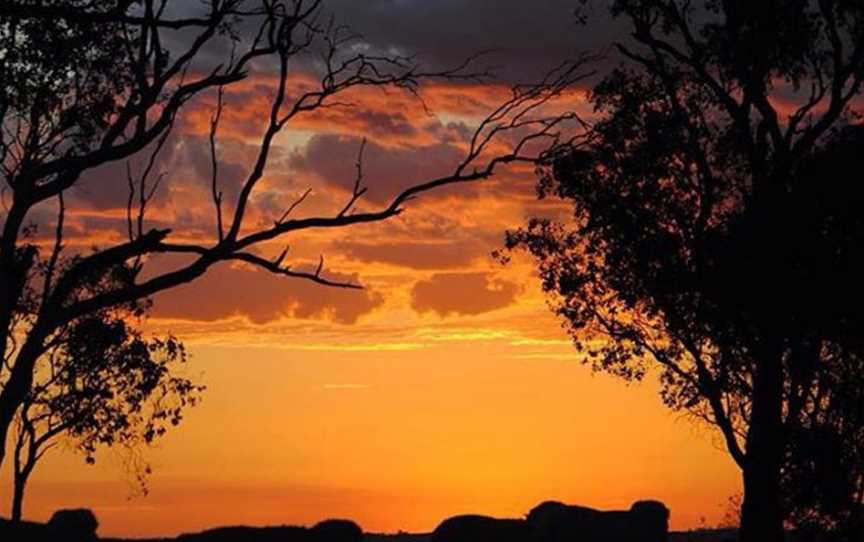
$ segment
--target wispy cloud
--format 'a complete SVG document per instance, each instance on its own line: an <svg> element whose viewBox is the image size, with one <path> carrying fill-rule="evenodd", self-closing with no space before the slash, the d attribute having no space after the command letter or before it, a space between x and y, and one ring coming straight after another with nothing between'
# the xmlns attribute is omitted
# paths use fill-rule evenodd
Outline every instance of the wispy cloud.
<svg viewBox="0 0 864 542"><path fill-rule="evenodd" d="M330 390L363 390L370 389L373 387L368 384L324 384L321 389Z"/></svg>

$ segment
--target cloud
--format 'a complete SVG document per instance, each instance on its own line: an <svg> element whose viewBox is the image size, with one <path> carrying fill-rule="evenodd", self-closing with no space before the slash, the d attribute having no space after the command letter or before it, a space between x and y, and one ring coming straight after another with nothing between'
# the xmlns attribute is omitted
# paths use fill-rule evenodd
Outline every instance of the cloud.
<svg viewBox="0 0 864 542"><path fill-rule="evenodd" d="M480 51L494 51L486 63L495 67L495 72L508 80L536 79L549 67L579 51L603 49L624 34L623 24L609 17L607 2L592 2L588 11L592 23L586 26L579 26L574 11L580 3L574 0L546 0L528 3L521 0L328 0L322 3L321 19L334 15L337 25L345 25L361 36L357 47L369 54L390 54L415 55L427 65L434 69L459 65L469 56ZM232 43L227 37L209 43L203 53L202 70L218 65L230 54ZM202 15L206 8L195 1L169 3L169 13L177 17ZM166 33L165 42L176 54L188 47L191 36L183 32ZM257 32L256 19L249 18L236 29L246 45ZM308 71L314 70L318 56L311 55L296 60ZM271 72L277 70L274 62L265 67Z"/></svg>
<svg viewBox="0 0 864 542"><path fill-rule="evenodd" d="M113 161L83 172L80 180L70 191L69 205L81 204L87 208L101 211L108 210L126 209L130 193L129 180L130 174L138 189L138 181L145 170L156 148L155 142L126 161ZM148 193L160 175L173 169L178 162L177 149L179 139L176 134L172 134L153 159L153 164L147 180ZM165 203L167 194L163 187L154 193L152 205ZM138 196L136 192L135 199L136 206Z"/></svg>
<svg viewBox="0 0 864 542"><path fill-rule="evenodd" d="M383 295L370 290L349 290L322 286L301 280L278 276L250 267L221 264L213 267L204 275L193 282L170 290L155 298L153 316L159 318L173 318L200 321L214 321L243 315L254 323L266 323L286 317L326 320L344 324L351 324L383 304ZM333 280L357 280L354 276L343 275L325 270L324 275Z"/></svg>
<svg viewBox="0 0 864 542"><path fill-rule="evenodd" d="M419 312L434 312L443 317L451 315L476 315L503 308L513 303L522 290L520 285L506 280L496 279L489 273L442 273L433 275L430 279L417 282L411 290L411 303L413 308Z"/></svg>
<svg viewBox="0 0 864 542"><path fill-rule="evenodd" d="M379 204L385 202L409 186L451 173L463 156L462 151L452 145L445 143L427 146L400 148L385 148L373 142L369 142L364 153L364 184L369 190L363 199ZM310 174L320 179L326 184L350 192L355 180L355 167L361 142L358 138L335 135L323 134L312 137L304 149L295 153L290 160L293 169L299 172Z"/></svg>
<svg viewBox="0 0 864 542"><path fill-rule="evenodd" d="M338 241L333 243L333 247L349 259L367 263L381 263L413 269L429 270L467 267L474 261L488 252L486 244L478 240L463 240L450 242L387 242L371 243L348 241Z"/></svg>
<svg viewBox="0 0 864 542"><path fill-rule="evenodd" d="M331 0L325 7L334 13L340 23L346 24L363 35L370 45L381 51L397 51L416 54L423 60L437 67L457 65L469 55L478 51L495 51L489 62L496 66L496 72L508 80L536 79L550 67L580 51L600 49L623 34L621 22L610 19L604 2L589 10L593 23L583 28L577 25L574 11L579 3L572 0L547 0L527 3L523 0L372 0L361 2L353 0Z"/></svg>
<svg viewBox="0 0 864 542"><path fill-rule="evenodd" d="M326 106L296 114L286 126L286 130L339 134L370 138L390 146L430 144L443 138L460 136L461 126L443 122L435 115L442 114L471 118L485 116L508 97L509 89L500 85L439 81L429 81L421 86L416 93L394 87L357 85L341 91L326 101ZM253 73L246 79L225 87L224 104L218 130L219 136L251 142L260 140L266 129L278 78L269 73ZM201 136L209 134L216 103L216 94L206 91L185 106L177 125L181 132ZM321 83L302 71L289 73L286 82L286 96L281 113L286 114L305 92L320 90Z"/></svg>
<svg viewBox="0 0 864 542"><path fill-rule="evenodd" d="M361 138L367 137L364 179L369 191L359 205L378 206L408 186L450 173L464 155L464 144L473 131L470 125L508 97L508 85L429 80L419 90L423 103L409 93L371 88L357 88L335 98L355 105L322 109L293 119L271 150L271 162L250 203L245 227L269 226L308 186L316 189L296 215L330 213L331 204L340 207L352 185ZM526 9L522 0L438 0L429 3L418 0L329 0L324 6L360 33L374 50L417 53L420 60L435 67L455 64L479 49L498 48L507 71L555 63L583 36L573 31L572 0L553 0ZM518 171L479 183L437 190L408 205L410 212L385 224L375 224L361 231L384 238L356 235L359 229L291 240L301 246L301 258L312 258L332 247L339 257L357 262L392 265L403 269L383 271L404 275L404 269L433 271L458 270L475 265L500 243L501 230L517 217L521 199L533 201L534 173ZM382 304L379 293L333 290L229 265L217 267L194 284L176 289L157 299L157 314L207 322L238 314L258 323L287 316L353 322ZM168 173L150 205L145 227L171 228L173 241L209 243L215 239L214 210L210 195L210 158L207 138L215 92L192 100L182 111L152 173ZM219 187L224 193L223 211L228 217L256 152L276 83L272 69L262 64L251 70L249 78L228 88L219 136ZM68 192L67 242L78 250L125 240L128 190L125 162L116 162L88 172L80 186ZM514 285L481 274L439 274L414 286L415 307L441 314L474 314L507 305L518 292ZM292 97L321 84L300 62L288 82ZM50 241L53 203L32 216L40 225L40 234ZM458 293L430 300L423 296L450 280ZM216 47L196 70L221 60L229 49ZM136 155L132 172L142 167L147 154ZM470 297L457 303L447 306L450 297ZM183 12L194 9L179 2L175 8ZM362 266L347 267L364 275Z"/></svg>

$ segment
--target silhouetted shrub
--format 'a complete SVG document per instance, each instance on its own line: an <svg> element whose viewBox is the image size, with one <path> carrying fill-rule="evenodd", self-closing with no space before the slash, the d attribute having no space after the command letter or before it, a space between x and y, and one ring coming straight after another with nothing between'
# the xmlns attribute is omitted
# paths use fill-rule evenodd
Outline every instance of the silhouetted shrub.
<svg viewBox="0 0 864 542"><path fill-rule="evenodd" d="M638 501L633 504L630 509L632 525L636 528L643 529L645 534L650 537L645 540L666 540L668 536L668 522L670 514L669 510L662 502L651 500Z"/></svg>
<svg viewBox="0 0 864 542"><path fill-rule="evenodd" d="M61 540L65 542L92 542L98 540L96 533L98 526L98 522L93 512L88 509L67 509L56 511L52 516L47 525L48 533L57 540Z"/></svg>
<svg viewBox="0 0 864 542"><path fill-rule="evenodd" d="M362 530L357 524L350 520L332 519L328 519L317 524L310 529L311 537L311 542L362 542L363 538L363 534Z"/></svg>
<svg viewBox="0 0 864 542"><path fill-rule="evenodd" d="M529 512L527 520L531 528L531 541L539 542L666 542L668 535L669 509L659 501L639 501L633 504L629 511L601 511L585 507L550 501L537 506Z"/></svg>
<svg viewBox="0 0 864 542"><path fill-rule="evenodd" d="M176 539L177 542L309 542L310 537L309 530L303 527L284 526L280 527L254 527L231 526L212 529L200 533L179 535Z"/></svg>
<svg viewBox="0 0 864 542"><path fill-rule="evenodd" d="M478 515L462 515L449 518L441 523L434 531L432 537L432 542L525 542L530 537L530 530L526 521L515 519L501 519Z"/></svg>
<svg viewBox="0 0 864 542"><path fill-rule="evenodd" d="M561 540L580 540L584 534L585 526L590 524L599 512L590 508L573 505L568 505L555 501L546 501L535 507L528 513L527 520L531 528L533 541L554 542Z"/></svg>
<svg viewBox="0 0 864 542"><path fill-rule="evenodd" d="M50 538L46 535L46 526L43 524L23 521L16 525L9 521L4 519L0 519L0 541L4 542L8 541L19 542L17 541L36 542L46 541Z"/></svg>

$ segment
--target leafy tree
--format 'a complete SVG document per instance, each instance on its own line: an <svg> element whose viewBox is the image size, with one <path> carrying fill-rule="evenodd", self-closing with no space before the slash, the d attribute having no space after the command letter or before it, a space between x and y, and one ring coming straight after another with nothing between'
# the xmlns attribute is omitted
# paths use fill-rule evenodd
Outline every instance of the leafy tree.
<svg viewBox="0 0 864 542"><path fill-rule="evenodd" d="M83 453L87 463L94 464L98 447L119 447L131 458L133 473L144 492L150 468L139 456L141 446L150 444L182 420L184 409L197 403L204 388L177 374L177 366L186 361L186 355L182 344L172 337L164 339L146 339L120 315L97 314L73 322L41 360L35 372L36 380L17 415L13 461L14 467L12 513L12 522L21 521L26 484L36 465L46 452L62 440Z"/></svg>
<svg viewBox="0 0 864 542"><path fill-rule="evenodd" d="M584 140L551 151L539 185L540 196L555 195L571 203L575 214L569 222L533 219L524 229L507 234L509 248L524 247L537 259L544 286L576 344L596 369L639 380L652 368L660 372L663 402L672 408L686 410L716 426L744 478L740 538L747 542L782 542L784 521L792 517L783 482L803 483L789 468L810 456L803 446L822 428L860 437L859 427L833 428L835 414L853 426L861 422L841 392L860 342L864 228L861 212L864 193L854 178L864 165L860 151L864 140L853 105L864 78L864 5L855 1L748 1L618 0L612 3L612 15L627 20L633 38L616 46L624 61L592 90L597 119ZM820 402L819 392L837 398L832 407Z"/></svg>
<svg viewBox="0 0 864 542"><path fill-rule="evenodd" d="M306 230L341 228L389 219L401 213L408 201L438 187L488 178L503 164L535 161L532 143L555 138L560 117L539 117L537 107L581 78L579 63L565 65L540 84L515 88L511 98L481 123L474 138L466 143L464 159L449 174L411 186L383 205L365 205L362 166L348 200L330 213L298 217L306 192L268 224L250 224L247 217L266 171L274 138L301 118L325 107L340 107L337 96L354 87L390 88L416 94L423 81L475 82L487 78L485 71L474 69L474 57L452 69L426 69L413 58L370 51L342 26L326 22L321 0L210 0L203 2L171 2L167 0L5 0L0 3L0 170L5 185L0 237L0 356L0 466L5 456L8 431L20 409L32 394L38 366L64 331L77 322L106 323L102 316L177 286L195 280L219 262L240 262L278 275L334 287L357 288L356 284L329 279L323 266L290 265L287 251L267 257L260 245L290 235L298 243ZM212 104L210 136L213 169L207 181L212 190L213 227L210 241L193 242L189 231L148 228L147 208L156 190L175 180L154 173L157 156L185 106L196 98L199 104ZM128 179L116 180L129 186L126 240L71 255L64 242L65 195L99 165L124 161L142 166L129 168ZM225 96L252 73L263 74L260 81L271 90L253 165L246 172L235 198L227 199L220 184L216 143ZM50 226L56 231L53 243L34 243L25 233L37 221L35 209L49 209L52 202L57 204L57 217ZM184 264L167 272L149 265L153 257L164 254L184 256ZM310 88L292 89L290 76L301 68L318 81ZM86 287L93 277L117 277L97 290Z"/></svg>
<svg viewBox="0 0 864 542"><path fill-rule="evenodd" d="M864 358L859 348L855 352L832 344L822 357L829 361L818 368L819 375L811 387L807 404L802 410L800 419L790 436L783 476L784 499L790 513L790 523L801 532L813 535L828 534L833 541L860 540L864 534Z"/></svg>
<svg viewBox="0 0 864 542"><path fill-rule="evenodd" d="M13 445L13 485L11 514L13 523L21 521L26 485L33 471L46 452L62 442L83 453L87 464L95 463L97 449L101 447L120 449L141 490L146 491L150 468L141 455L142 448L165 434L168 428L179 424L186 408L196 405L205 389L180 374L187 355L183 344L173 337L147 338L134 326L143 323L152 302L145 298L83 316L71 321L56 332L34 368L32 385L15 417ZM75 300L126 286L134 277L127 265L120 264L99 275L91 275L81 280L72 296ZM46 281L49 266L60 272L79 263L81 256L39 264L31 271L34 276L24 291L18 317L27 319L38 305L38 297L42 291L31 286Z"/></svg>

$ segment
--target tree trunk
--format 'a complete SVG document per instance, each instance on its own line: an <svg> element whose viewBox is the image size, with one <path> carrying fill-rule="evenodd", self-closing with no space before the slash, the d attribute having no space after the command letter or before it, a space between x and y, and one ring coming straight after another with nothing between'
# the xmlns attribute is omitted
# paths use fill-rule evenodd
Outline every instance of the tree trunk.
<svg viewBox="0 0 864 542"><path fill-rule="evenodd" d="M8 378L0 392L0 467L2 467L5 459L9 430L14 420L16 413L23 403L32 386L34 368L37 360L43 352L42 342L44 338L42 330L34 327L30 329L27 338L16 357Z"/></svg>
<svg viewBox="0 0 864 542"><path fill-rule="evenodd" d="M17 524L21 522L23 511L23 504L26 482L26 478L15 474L11 514L11 521L13 524Z"/></svg>
<svg viewBox="0 0 864 542"><path fill-rule="evenodd" d="M753 461L745 467L743 476L744 482L744 497L742 506L739 542L783 542L784 538L783 521L784 516L781 507L780 498L779 465L757 462Z"/></svg>
<svg viewBox="0 0 864 542"><path fill-rule="evenodd" d="M10 337L13 332L12 321L25 287L27 279L27 275L35 263L37 254L35 246L29 246L17 252L13 241L18 235L18 228L25 215L15 205L7 218L0 244L0 359L4 359L8 353ZM2 467L5 457L8 430L15 412L20 404L20 400L10 400L9 388L13 385L14 375L10 374L0 393L0 467ZM12 374L17 364L13 364ZM16 379L21 382L21 375Z"/></svg>
<svg viewBox="0 0 864 542"><path fill-rule="evenodd" d="M754 376L754 393L743 473L744 498L742 506L739 542L784 542L784 515L781 504L781 487L780 478L784 447L784 438L782 420L783 390L783 372L780 351L776 350L761 359Z"/></svg>

